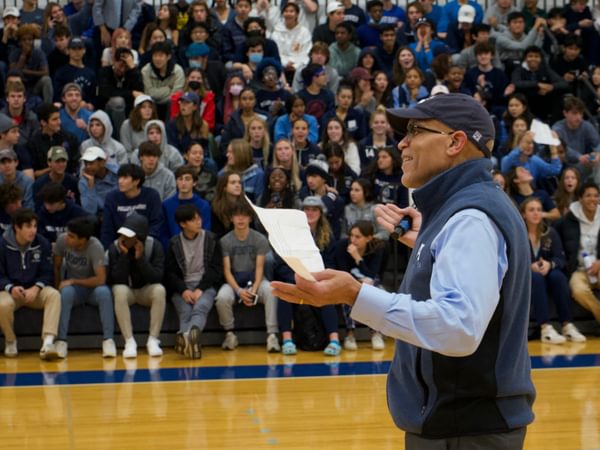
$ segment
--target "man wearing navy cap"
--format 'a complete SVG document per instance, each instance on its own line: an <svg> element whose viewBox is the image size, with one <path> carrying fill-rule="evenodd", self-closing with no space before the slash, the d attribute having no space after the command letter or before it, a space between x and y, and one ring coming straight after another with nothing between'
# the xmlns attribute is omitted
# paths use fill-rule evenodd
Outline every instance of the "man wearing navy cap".
<svg viewBox="0 0 600 450"><path fill-rule="evenodd" d="M96 100L97 79L96 74L91 68L85 65L84 60L86 50L84 41L78 37L72 37L68 45L69 64L62 67L57 70L53 79L54 87L54 99L57 103L61 100L60 96L64 86L68 83L72 83L76 82L81 88L83 101L82 107L90 110L94 110L94 104Z"/></svg>
<svg viewBox="0 0 600 450"><path fill-rule="evenodd" d="M494 138L494 126L485 110L471 97L460 94L442 94L422 101L413 109L388 109L388 118L393 129L403 137L398 146L402 154L403 185L414 189L413 198L418 210L387 205L377 207L378 222L405 244L414 248L398 293L390 293L358 282L348 273L331 270L315 273L316 284L296 277L296 285L272 282L275 296L297 303L319 306L334 303L351 304L353 318L396 340L395 356L388 377L388 406L396 425L405 431L405 448L422 450L446 448L461 449L522 449L527 425L533 421L532 405L535 393L530 374L530 362L527 350L531 274L527 236L522 219L506 195L493 184L489 158Z"/></svg>

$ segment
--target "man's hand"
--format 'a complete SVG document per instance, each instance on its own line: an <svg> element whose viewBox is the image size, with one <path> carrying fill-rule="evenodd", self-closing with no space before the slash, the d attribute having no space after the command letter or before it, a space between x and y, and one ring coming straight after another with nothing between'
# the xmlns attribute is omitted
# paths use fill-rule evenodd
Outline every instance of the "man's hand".
<svg viewBox="0 0 600 450"><path fill-rule="evenodd" d="M399 240L410 248L414 247L421 224L421 214L415 209L410 207L406 208L399 208L398 206L391 204L387 204L383 205L377 205L375 209L375 215L379 224L390 233L392 233L396 227L405 216L409 216L412 220L411 229L404 234Z"/></svg>
<svg viewBox="0 0 600 450"><path fill-rule="evenodd" d="M358 251L358 248L353 244L349 244L347 247L347 251L354 260L358 263L362 258Z"/></svg>
<svg viewBox="0 0 600 450"><path fill-rule="evenodd" d="M144 253L144 245L140 240L136 240L134 248L135 250L135 259L138 260L143 257Z"/></svg>
<svg viewBox="0 0 600 450"><path fill-rule="evenodd" d="M72 286L73 284L73 280L71 279L67 279L69 280L62 280L60 284L59 285L59 290L63 288L64 287L68 286Z"/></svg>
<svg viewBox="0 0 600 450"><path fill-rule="evenodd" d="M361 284L348 272L329 269L324 271L311 274L318 280L314 282L306 280L297 275L295 277L296 285L275 281L271 283L272 290L273 295L289 302L300 304L306 304L319 307L336 304L344 304L353 305L361 288Z"/></svg>
<svg viewBox="0 0 600 450"><path fill-rule="evenodd" d="M21 286L13 286L10 291L11 296L15 299L18 300L25 300L25 289Z"/></svg>
<svg viewBox="0 0 600 450"><path fill-rule="evenodd" d="M182 297L185 302L189 304L193 305L196 303L196 299L193 292L191 290L187 289L182 293Z"/></svg>
<svg viewBox="0 0 600 450"><path fill-rule="evenodd" d="M94 189L95 183L95 177L85 172L85 168L81 173L82 176L86 179L88 187L90 190Z"/></svg>
<svg viewBox="0 0 600 450"><path fill-rule="evenodd" d="M29 288L24 290L24 299L25 303L32 303L36 298L41 290L38 286L33 286Z"/></svg>
<svg viewBox="0 0 600 450"><path fill-rule="evenodd" d="M596 260L592 265L587 271L587 273L593 276L597 276L600 271L600 260Z"/></svg>
<svg viewBox="0 0 600 450"><path fill-rule="evenodd" d="M121 237L119 237L119 238L117 241L118 246L118 250L123 254L125 255L128 254L129 250L124 244L123 238Z"/></svg>
<svg viewBox="0 0 600 450"><path fill-rule="evenodd" d="M254 294L251 290L245 289L241 289L239 293L240 298L245 306L251 307L254 306Z"/></svg>

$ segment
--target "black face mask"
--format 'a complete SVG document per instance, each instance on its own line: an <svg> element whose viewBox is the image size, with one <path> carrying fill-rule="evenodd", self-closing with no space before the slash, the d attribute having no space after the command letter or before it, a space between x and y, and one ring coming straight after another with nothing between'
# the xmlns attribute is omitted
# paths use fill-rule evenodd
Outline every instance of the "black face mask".
<svg viewBox="0 0 600 450"><path fill-rule="evenodd" d="M194 90L194 91L199 89L203 86L202 85L200 81L188 81L188 85L190 89Z"/></svg>
<svg viewBox="0 0 600 450"><path fill-rule="evenodd" d="M256 37L264 37L262 31L260 30L253 30L247 32L247 38Z"/></svg>

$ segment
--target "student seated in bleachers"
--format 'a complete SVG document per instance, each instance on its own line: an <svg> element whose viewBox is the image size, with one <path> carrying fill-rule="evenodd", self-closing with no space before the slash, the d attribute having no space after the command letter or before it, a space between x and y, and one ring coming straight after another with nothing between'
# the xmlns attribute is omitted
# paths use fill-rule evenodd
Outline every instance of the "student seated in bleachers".
<svg viewBox="0 0 600 450"><path fill-rule="evenodd" d="M61 95L62 106L60 113L61 125L65 131L72 134L77 140L78 145L89 138L88 127L92 111L86 108L82 107L82 92L80 84L69 82L62 89L62 97Z"/></svg>
<svg viewBox="0 0 600 450"><path fill-rule="evenodd" d="M400 207L404 207L408 206L408 190L402 185L401 180L402 174L400 157L396 148L385 147L378 150L376 159L363 171L362 176L370 180L374 188L374 195L377 203L393 203Z"/></svg>
<svg viewBox="0 0 600 450"><path fill-rule="evenodd" d="M102 148L107 156L107 162L119 165L124 164L129 162L129 158L125 147L118 141L112 137L113 133L113 125L108 114L100 109L90 116L87 129L88 129L89 139L83 141L80 147L80 153L83 154L87 148L94 146Z"/></svg>
<svg viewBox="0 0 600 450"><path fill-rule="evenodd" d="M123 358L137 358L137 343L133 335L130 311L130 306L135 303L150 308L150 323L149 334L146 346L149 356L154 357L162 356L163 352L160 346L159 337L165 311L165 302L166 294L165 287L161 284L164 270L164 252L159 240L148 235L149 228L147 218L133 211L125 220L117 231L118 236L108 247L108 283L112 288L115 313L125 344Z"/></svg>
<svg viewBox="0 0 600 450"><path fill-rule="evenodd" d="M17 143L13 144L25 148L28 141L32 136L35 130L39 129L40 125L37 116L34 111L27 107L27 100L25 86L20 80L7 83L5 88L6 98L6 106L0 110L16 123L19 129L19 137Z"/></svg>
<svg viewBox="0 0 600 450"><path fill-rule="evenodd" d="M579 79L580 76L587 76L587 66L583 57L581 54L582 44L581 38L575 35L571 35L566 38L560 54L554 55L550 62L550 67L569 84L569 91L574 94L578 93L580 84Z"/></svg>
<svg viewBox="0 0 600 450"><path fill-rule="evenodd" d="M380 225L377 222L374 211L376 205L374 201L373 187L370 181L365 178L358 178L352 182L350 190L350 202L345 206L344 213L344 218L342 226L342 235L348 235L351 227L360 220L371 222L375 229L375 237L381 240L387 240L389 233Z"/></svg>
<svg viewBox="0 0 600 450"><path fill-rule="evenodd" d="M0 326L5 338L5 357L16 357L18 353L17 340L13 327L15 310L24 307L44 310L44 318L42 332L43 342L39 357L44 360L52 360L58 357L54 341L57 335L61 304L60 293L53 287L52 256L50 243L43 237L37 233L37 217L31 209L23 208L16 211L12 217L12 226L3 233L0 243Z"/></svg>
<svg viewBox="0 0 600 450"><path fill-rule="evenodd" d="M534 137L532 131L527 131L518 137L519 144L512 151L502 158L501 165L501 169L503 173L507 173L514 167L525 167L533 177L536 185L540 185L540 182L545 178L559 176L562 168L562 164L558 154L558 150L557 146L549 146L550 150L550 162L547 162L535 153Z"/></svg>
<svg viewBox="0 0 600 450"><path fill-rule="evenodd" d="M349 192L352 181L356 179L358 175L353 171L345 161L346 155L342 146L333 142L330 142L323 147L323 154L326 158L329 168L329 173L333 187L338 193L346 205L349 201Z"/></svg>
<svg viewBox="0 0 600 450"><path fill-rule="evenodd" d="M120 167L117 173L118 181L118 188L108 193L105 199L103 213L100 238L106 249L118 236L118 231L129 215L134 211L147 217L149 230L147 234L159 240L163 222L162 205L158 193L153 189L143 186L145 179L144 171L140 166L133 164L125 164Z"/></svg>
<svg viewBox="0 0 600 450"><path fill-rule="evenodd" d="M554 194L554 200L560 213L561 217L568 214L570 205L577 199L577 192L581 185L581 174L575 167L568 167L563 170L556 190Z"/></svg>
<svg viewBox="0 0 600 450"><path fill-rule="evenodd" d="M384 242L374 237L375 229L371 221L359 220L350 226L348 236L337 243L335 251L335 265L336 269L348 272L360 282L372 285L378 284L382 267L385 250ZM354 320L350 316L351 308L343 304L347 335L344 341L344 349L349 350L357 350L357 346L354 331L356 327ZM371 342L373 350L383 350L385 346L383 336L378 332L372 331Z"/></svg>
<svg viewBox="0 0 600 450"><path fill-rule="evenodd" d="M208 315L214 303L217 290L222 284L223 262L221 249L217 237L212 233L203 229L203 222L199 212L194 204L188 203L179 205L174 212L174 220L180 229L179 233L173 236L169 242L166 259L166 269L165 278L167 286L173 293L172 299L179 316L179 330L176 337L175 351L192 359L201 359L201 334L205 327Z"/></svg>
<svg viewBox="0 0 600 450"><path fill-rule="evenodd" d="M160 120L151 120L146 123L144 131L146 136L145 142L146 141L159 145L161 151L160 162L167 168L172 171L173 171L185 163L184 162L181 152L176 148L168 143L164 122ZM130 161L133 163L139 164L139 147L131 154Z"/></svg>
<svg viewBox="0 0 600 450"><path fill-rule="evenodd" d="M300 207L300 201L290 182L291 174L288 170L280 166L274 166L267 169L265 179L266 185L261 197L257 200L256 204L264 208L274 208L297 209Z"/></svg>
<svg viewBox="0 0 600 450"><path fill-rule="evenodd" d="M543 52L539 46L530 46L525 49L521 66L514 69L511 76L516 91L524 94L528 99L531 110L536 116L541 118L546 121L552 122L557 119L560 111L556 105L560 105L560 99L569 89L568 83L549 67L545 61Z"/></svg>
<svg viewBox="0 0 600 450"><path fill-rule="evenodd" d="M48 154L47 163L49 171L36 179L33 185L33 198L36 211L42 206L39 195L44 186L50 183L58 183L65 187L66 196L75 202L79 204L80 198L78 184L78 179L72 174L67 172L68 160L69 156L64 147L58 146L54 146L49 149Z"/></svg>
<svg viewBox="0 0 600 450"><path fill-rule="evenodd" d="M39 193L40 206L37 212L38 216L38 232L46 238L49 242L53 244L61 233L65 232L69 221L75 218L90 215L77 204L73 200L68 197L67 192L63 185L53 182L45 184Z"/></svg>
<svg viewBox="0 0 600 450"><path fill-rule="evenodd" d="M235 334L234 303L242 303L244 307L252 307L261 302L265 307L265 320L268 334L266 347L268 352L280 352L280 346L277 336L278 331L277 314L277 299L271 294L270 281L264 277L264 268L265 256L270 250L267 239L258 232L249 228L253 215L251 207L245 203L239 202L231 209L230 218L234 229L220 239L220 243L223 255L223 268L225 283L219 288L216 298L216 307L220 322L226 333L222 346L223 350L234 350L238 345L238 339Z"/></svg>
<svg viewBox="0 0 600 450"><path fill-rule="evenodd" d="M572 96L568 96L564 98L563 109L563 113L564 119L558 121L552 126L553 130L557 133L561 140L565 142L567 147L567 153L566 157L569 164L576 165L580 171L584 179L598 171L596 168L600 160L600 135L595 127L588 121L584 119L583 115L585 107L583 103L579 98Z"/></svg>
<svg viewBox="0 0 600 450"><path fill-rule="evenodd" d="M287 171L289 180L290 189L297 194L300 190L302 186L301 175L302 170L301 170L296 153L290 139L281 138L275 142L273 154L273 160L270 166L271 168L280 167Z"/></svg>
<svg viewBox="0 0 600 450"><path fill-rule="evenodd" d="M202 118L200 97L195 92L185 92L175 101L178 105L178 112L166 125L167 136L169 145L173 146L181 152L186 148L192 140L202 141L208 147L209 133L209 124Z"/></svg>
<svg viewBox="0 0 600 450"><path fill-rule="evenodd" d="M304 199L301 206L306 215L308 224L316 245L320 252L326 268L332 268L334 263L333 256L335 245L335 240L325 214L326 208L320 198L313 196L309 196ZM295 306L283 300L278 299L277 315L282 336L282 354L287 355L297 354L297 347L292 337L293 331L297 334L304 334L297 331L305 325L300 321L296 322L294 312ZM338 318L336 309L333 304L314 310L320 317L323 323L324 330L329 342L324 344L324 356L338 356L341 352L341 348L338 331ZM293 271L282 261L276 258L275 271L277 280L291 282L294 278ZM315 342L303 343L308 346L319 345ZM301 308L310 308L304 306ZM292 321L294 326L292 330Z"/></svg>
<svg viewBox="0 0 600 450"><path fill-rule="evenodd" d="M368 132L368 125L364 111L353 106L355 98L355 93L353 87L349 84L340 84L337 90L335 101L335 108L327 112L322 116L320 124L321 128L321 133L324 133L329 120L336 117L342 121L350 137L357 142L364 138ZM309 139L312 143L312 133L318 131L309 127L310 133ZM362 71L363 75L369 75ZM313 142L318 142L318 139Z"/></svg>
<svg viewBox="0 0 600 450"><path fill-rule="evenodd" d="M328 119L323 125L323 132L322 139L320 143L321 151L324 152L324 149L330 144L336 144L341 147L344 153L346 164L351 168L354 173L358 174L361 169L361 163L357 146L355 141L350 135L343 122L339 117L335 116Z"/></svg>
<svg viewBox="0 0 600 450"><path fill-rule="evenodd" d="M15 151L10 149L2 149L0 152L0 184L14 184L20 187L23 192L23 206L25 207L34 208L33 193L33 181L29 176L24 175L22 171L17 170L18 164L19 164L18 157Z"/></svg>
<svg viewBox="0 0 600 450"><path fill-rule="evenodd" d="M198 142L192 141L183 154L187 165L192 167L196 171L198 179L193 191L198 194L203 199L211 203L214 198L218 176L217 171L212 165L207 164L208 160L206 160L204 147Z"/></svg>
<svg viewBox="0 0 600 450"><path fill-rule="evenodd" d="M219 177L217 183L215 191L215 196L212 202L212 217L211 221L212 227L212 231L220 238L233 229L233 225L230 219L231 212L238 202L243 201L243 187L240 174L236 172L227 171Z"/></svg>
<svg viewBox="0 0 600 450"><path fill-rule="evenodd" d="M506 175L507 192L514 201L517 206L522 204L527 198L534 197L539 199L543 207L542 218L549 221L553 221L560 218L560 212L549 193L542 189L534 189L534 178L527 168L521 166L517 166L509 171Z"/></svg>
<svg viewBox="0 0 600 450"><path fill-rule="evenodd" d="M597 321L600 322L600 301L593 292L599 288L598 276L600 271L600 238L600 210L598 206L600 198L600 190L594 182L584 182L578 191L578 200L572 203L566 216L556 224L556 228L560 235L566 256L566 272L569 277L569 283L572 297L584 308L592 313Z"/></svg>
<svg viewBox="0 0 600 450"><path fill-rule="evenodd" d="M117 354L114 338L114 313L111 289L107 286L106 261L104 249L99 240L93 236L95 229L95 222L93 218L84 217L72 219L68 222L66 232L59 235L54 248L54 277L56 287L60 290L61 298L61 311L56 346L58 358L66 358L68 350L67 339L72 308L86 304L95 305L99 310L103 336L102 349L102 357L107 358L114 358Z"/></svg>
<svg viewBox="0 0 600 450"><path fill-rule="evenodd" d="M12 227L12 215L18 210L22 208L23 193L23 189L16 184L4 183L0 185L0 227L3 232Z"/></svg>
<svg viewBox="0 0 600 450"><path fill-rule="evenodd" d="M145 175L145 186L154 189L158 192L161 202L173 195L176 191L175 178L172 171L165 167L160 160L161 156L161 150L158 144L150 142L143 142L140 146L138 156L140 160L140 165Z"/></svg>
<svg viewBox="0 0 600 450"><path fill-rule="evenodd" d="M552 344L563 344L567 339L575 342L584 342L586 339L572 322L569 304L571 300L567 278L562 270L565 265L564 251L558 233L551 227L545 226L542 215L542 203L539 198L531 197L524 200L519 207L527 228L531 253L531 267L532 273L531 298L534 316L538 325L541 329L541 342ZM549 292L556 306L559 321L563 327L560 335L550 323L550 314L548 308Z"/></svg>
<svg viewBox="0 0 600 450"><path fill-rule="evenodd" d="M103 212L105 199L108 193L117 188L118 180L117 174L118 166L106 162L106 153L100 147L90 147L86 149L81 158L83 169L81 170L78 185L80 194L81 206L90 214L101 217Z"/></svg>
<svg viewBox="0 0 600 450"><path fill-rule="evenodd" d="M126 150L129 158L134 150L138 148L141 143L147 140L145 129L145 125L151 120L157 120L158 117L154 100L149 96L144 94L138 96L134 101L134 106L128 118L123 123L120 128L119 138Z"/></svg>
<svg viewBox="0 0 600 450"><path fill-rule="evenodd" d="M181 205L193 205L200 215L203 230L211 230L211 211L210 204L205 200L199 197L195 192L198 176L196 171L192 166L184 165L177 169L174 176L177 190L175 194L163 201L163 212L165 219L165 224L161 238L164 248L168 248L169 240L181 232L179 225L175 218L176 212Z"/></svg>
<svg viewBox="0 0 600 450"><path fill-rule="evenodd" d="M264 169L272 159L272 146L267 123L263 119L257 118L253 118L248 123L244 137L245 140L250 144L254 163L260 168Z"/></svg>
<svg viewBox="0 0 600 450"><path fill-rule="evenodd" d="M219 177L228 171L240 173L242 183L244 191L250 200L254 201L262 194L264 187L264 172L262 168L254 162L252 150L250 143L243 139L234 139L228 145L226 153L227 163L219 173Z"/></svg>

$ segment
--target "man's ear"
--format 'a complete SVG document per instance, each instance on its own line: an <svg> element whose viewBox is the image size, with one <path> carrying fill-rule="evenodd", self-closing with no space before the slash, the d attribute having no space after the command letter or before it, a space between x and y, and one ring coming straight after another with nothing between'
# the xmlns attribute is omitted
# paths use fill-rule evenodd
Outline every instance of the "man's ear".
<svg viewBox="0 0 600 450"><path fill-rule="evenodd" d="M450 137L451 140L448 146L447 151L448 156L455 156L461 153L468 143L468 139L465 132L461 131L455 131Z"/></svg>

